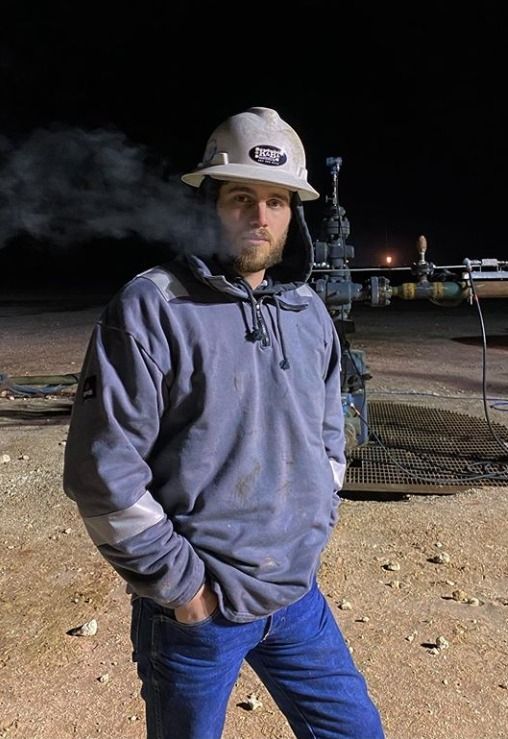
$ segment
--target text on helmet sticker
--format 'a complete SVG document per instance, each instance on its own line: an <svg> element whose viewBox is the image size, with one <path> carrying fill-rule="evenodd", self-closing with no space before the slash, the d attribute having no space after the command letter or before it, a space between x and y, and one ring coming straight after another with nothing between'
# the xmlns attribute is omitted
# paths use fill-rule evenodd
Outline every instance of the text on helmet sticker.
<svg viewBox="0 0 508 739"><path fill-rule="evenodd" d="M260 164L272 166L281 166L287 162L287 157L284 151L277 147L270 145L257 145L248 152L251 159Z"/></svg>

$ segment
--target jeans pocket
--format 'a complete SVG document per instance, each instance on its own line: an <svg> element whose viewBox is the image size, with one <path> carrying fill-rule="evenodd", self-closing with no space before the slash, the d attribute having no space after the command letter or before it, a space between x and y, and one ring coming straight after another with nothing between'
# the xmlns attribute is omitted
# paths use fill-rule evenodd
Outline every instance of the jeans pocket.
<svg viewBox="0 0 508 739"><path fill-rule="evenodd" d="M177 622L170 611L160 612L153 617L152 630L151 655L152 661L157 661L167 665L172 664L176 656L184 657L192 662L201 655L209 655L219 653L224 642L230 638L230 628L218 609L207 618L193 624L185 624Z"/></svg>
<svg viewBox="0 0 508 739"><path fill-rule="evenodd" d="M217 606L213 612L207 617L198 621L187 623L178 621L175 617L174 611L170 610L166 611L165 616L171 620L176 626L181 628L185 630L193 630L217 621L220 618L221 614L219 607Z"/></svg>

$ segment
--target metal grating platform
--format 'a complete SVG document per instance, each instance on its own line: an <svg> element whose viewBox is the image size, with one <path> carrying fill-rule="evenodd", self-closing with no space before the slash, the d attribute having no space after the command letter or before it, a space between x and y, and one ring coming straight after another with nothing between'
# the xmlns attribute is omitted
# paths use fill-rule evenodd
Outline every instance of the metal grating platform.
<svg viewBox="0 0 508 739"><path fill-rule="evenodd" d="M370 431L375 433L386 447L387 452L375 441L371 433L369 442L352 453L346 474L344 492L372 492L410 494L444 494L455 493L475 487L494 486L508 486L508 451L504 456L502 450L491 436L486 421L464 414L439 409L377 401L369 403L369 419ZM508 442L508 427L492 422L495 432L503 440ZM401 467L410 471L410 476Z"/></svg>

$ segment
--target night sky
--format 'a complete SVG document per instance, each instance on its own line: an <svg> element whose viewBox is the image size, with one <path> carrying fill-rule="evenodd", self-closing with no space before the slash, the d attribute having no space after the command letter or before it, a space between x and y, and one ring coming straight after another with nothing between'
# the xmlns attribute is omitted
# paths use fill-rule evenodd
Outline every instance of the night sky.
<svg viewBox="0 0 508 739"><path fill-rule="evenodd" d="M208 134L226 117L254 105L273 107L298 131L306 147L310 181L324 195L329 187L326 156L342 156L339 197L351 222L351 242L356 248L355 266L378 264L389 251L399 264L412 262L419 233L427 236L431 261L442 264L478 257L508 258L505 221L508 119L506 72L506 13L502 3L484 3L469 11L460 3L422 3L416 8L398 3L358 4L355 10L334 2L303 2L264 4L198 3L79 4L64 2L2 2L0 68L2 96L0 115L0 284L37 284L108 279L121 280L164 254L166 222L165 203L173 198L175 180L200 160ZM323 205L320 200L306 209L311 230L316 237Z"/></svg>

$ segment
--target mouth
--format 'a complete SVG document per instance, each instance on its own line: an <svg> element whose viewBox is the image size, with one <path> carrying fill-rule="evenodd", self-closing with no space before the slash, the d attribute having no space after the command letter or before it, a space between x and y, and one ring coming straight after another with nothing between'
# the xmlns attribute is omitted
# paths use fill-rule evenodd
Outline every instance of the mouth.
<svg viewBox="0 0 508 739"><path fill-rule="evenodd" d="M269 242L269 238L265 235L253 233L249 234L245 234L242 238L243 241L254 244L259 244Z"/></svg>

